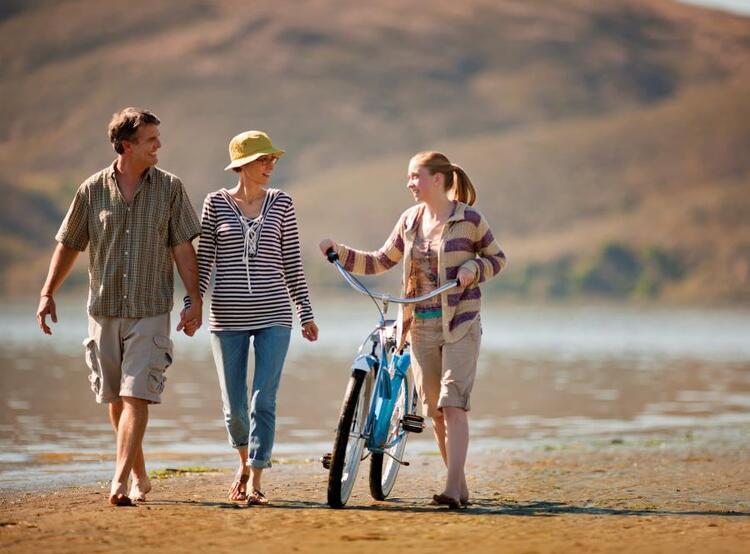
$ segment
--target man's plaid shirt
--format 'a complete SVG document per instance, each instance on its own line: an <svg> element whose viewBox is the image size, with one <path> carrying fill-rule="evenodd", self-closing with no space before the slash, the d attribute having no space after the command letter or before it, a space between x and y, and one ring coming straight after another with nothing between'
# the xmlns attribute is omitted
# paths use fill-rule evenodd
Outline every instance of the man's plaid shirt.
<svg viewBox="0 0 750 554"><path fill-rule="evenodd" d="M200 224L179 178L153 166L143 175L130 206L125 201L115 181L115 163L90 177L79 188L56 237L57 241L70 248L83 252L89 246L89 267L90 287L88 305L89 315L108 317L141 318L170 312L173 301L173 266L171 248L200 234Z"/></svg>

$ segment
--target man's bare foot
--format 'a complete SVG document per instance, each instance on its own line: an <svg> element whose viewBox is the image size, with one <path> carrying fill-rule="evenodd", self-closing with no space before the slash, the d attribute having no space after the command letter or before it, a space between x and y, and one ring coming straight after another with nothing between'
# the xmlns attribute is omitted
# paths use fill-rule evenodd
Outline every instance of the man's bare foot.
<svg viewBox="0 0 750 554"><path fill-rule="evenodd" d="M152 490L152 486L149 479L147 478L144 480L137 480L134 478L129 495L132 500L140 502L146 502L146 495Z"/></svg>
<svg viewBox="0 0 750 554"><path fill-rule="evenodd" d="M116 506L132 506L133 504L129 496L125 495L126 484L120 483L112 483L111 492L109 498L109 504Z"/></svg>
<svg viewBox="0 0 750 554"><path fill-rule="evenodd" d="M125 506L133 506L133 503L129 497L123 494L117 494L109 496L109 502L111 505L120 507Z"/></svg>

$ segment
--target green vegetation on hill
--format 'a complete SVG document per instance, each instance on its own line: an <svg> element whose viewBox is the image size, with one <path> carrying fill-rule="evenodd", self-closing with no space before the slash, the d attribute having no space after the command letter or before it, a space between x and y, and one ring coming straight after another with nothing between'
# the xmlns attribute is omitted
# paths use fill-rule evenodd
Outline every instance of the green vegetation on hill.
<svg viewBox="0 0 750 554"><path fill-rule="evenodd" d="M593 256L577 259L570 254L548 262L527 264L520 270L510 270L503 278L493 283L492 288L497 292L517 296L562 299L588 297L617 298L622 299L635 298L640 299L657 297L663 287L680 281L689 275L680 253L653 246L639 250L618 242L603 244Z"/></svg>

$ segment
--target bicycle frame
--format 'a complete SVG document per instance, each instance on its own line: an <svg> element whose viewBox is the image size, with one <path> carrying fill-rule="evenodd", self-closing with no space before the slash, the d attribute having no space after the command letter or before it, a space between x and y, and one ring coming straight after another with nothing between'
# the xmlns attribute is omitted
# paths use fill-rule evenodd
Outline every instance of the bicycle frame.
<svg viewBox="0 0 750 554"><path fill-rule="evenodd" d="M336 255L333 259L329 253L329 258L350 286L359 292L383 303L379 324L360 346L352 368L367 371L375 371L375 382L372 388L366 420L360 438L365 438L367 449L371 452L379 452L391 456L387 451L400 442L406 433L402 428L395 439L386 443L388 429L386 425L394 409L402 383L407 376L411 361L410 353L406 348L401 352L396 353L397 337L388 334L389 327L393 329L394 321L385 319L389 303L405 304L422 302L458 286L458 280L453 280L444 284L428 294L410 298L395 297L389 294L369 290L343 267ZM362 354L368 342L372 342L372 348L369 355ZM404 414L409 414L412 408L408 405L404 407ZM408 398L403 399L408 403Z"/></svg>
<svg viewBox="0 0 750 554"><path fill-rule="evenodd" d="M386 319L389 303L407 304L421 302L437 296L459 284L457 280L451 281L424 295L411 298L402 298L379 292L372 292L342 266L333 250L327 253L328 260L333 263L351 287L373 299L380 313L379 323L360 345L354 360L337 427L332 452L323 456L320 460L329 471L328 490L328 502L331 507L340 508L346 504L357 476L358 467L363 459L372 454L370 468L370 491L374 499L384 500L391 491L398 473L399 466L409 464L398 458L403 457L408 432L421 432L424 427L422 418L416 414L416 392L409 376L411 360L408 344L397 351L399 338L395 321Z"/></svg>
<svg viewBox="0 0 750 554"><path fill-rule="evenodd" d="M382 452L388 454L386 451L401 441L405 433L402 429L394 440L386 442L389 430L387 424L398 400L399 391L410 367L410 352L404 352L400 354L395 352L395 340L392 336L388 336L388 321L384 320L384 325L377 328L371 333L360 348L364 349L368 342L372 342L372 349L369 355L359 355L355 361L356 369L365 369L361 362L365 360L367 371L373 371L375 375L367 412L367 416L361 437L365 439L367 449L371 452ZM404 412L409 413L409 406L404 405Z"/></svg>

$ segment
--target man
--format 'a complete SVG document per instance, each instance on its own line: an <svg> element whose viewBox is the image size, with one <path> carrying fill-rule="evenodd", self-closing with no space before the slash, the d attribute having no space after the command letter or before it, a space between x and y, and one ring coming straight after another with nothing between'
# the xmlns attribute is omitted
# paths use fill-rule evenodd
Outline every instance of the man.
<svg viewBox="0 0 750 554"><path fill-rule="evenodd" d="M183 312L176 330L189 329L192 333L201 325L202 305L198 284L196 256L191 242L200 232L200 226L180 179L156 167L160 145L159 118L150 111L129 107L113 115L107 132L118 157L112 165L88 178L79 188L56 237L58 241L41 294L37 317L44 334L52 334L45 317L57 322L54 294L69 273L78 254L89 247L89 336L84 342L91 384L98 403L109 403L109 415L116 434L117 456L109 502L116 506L132 505L132 500L144 501L151 488L141 446L148 419L148 403L160 403L165 380L164 372L172 361L169 316L173 300L173 257L191 300L191 307ZM132 470L133 482L129 493L126 485Z"/></svg>

